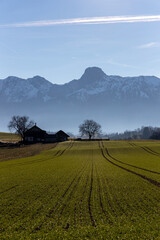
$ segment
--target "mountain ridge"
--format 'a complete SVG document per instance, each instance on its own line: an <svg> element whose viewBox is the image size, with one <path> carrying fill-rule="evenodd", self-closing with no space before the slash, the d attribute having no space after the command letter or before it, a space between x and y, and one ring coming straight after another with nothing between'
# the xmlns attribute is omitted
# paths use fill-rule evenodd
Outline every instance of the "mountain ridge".
<svg viewBox="0 0 160 240"><path fill-rule="evenodd" d="M22 78L15 76L9 76L3 79L0 79L0 82L6 80L10 79L14 80L15 79L24 80L26 81L32 79L42 79L54 85L54 84L57 85L62 86L69 83L73 81L77 81L82 79L84 75L85 76L89 74L88 73L92 72L93 74L93 70L98 70L96 71L99 72L102 76L102 74L106 76L108 76L114 78L129 78L127 79L138 78L146 77L153 78L151 77L156 78L160 79L160 78L154 75L146 75L132 76L128 76L112 75L107 75L101 68L97 67L88 67L88 69L87 67L81 77L82 78L76 79L74 79L68 82L61 84L56 83L52 83L52 82L46 79L46 78L39 75L36 75L32 77L26 78ZM94 72L95 74L96 72L94 71Z"/></svg>
<svg viewBox="0 0 160 240"><path fill-rule="evenodd" d="M0 81L0 105L1 113L3 117L0 121L0 125L3 129L7 126L6 121L7 123L12 115L28 115L38 123L40 123L42 128L53 131L59 128L68 131L76 131L78 124L85 119L95 119L107 129L108 123L115 132L118 128L123 130L127 129L132 129L144 125L158 125L158 120L160 117L159 111L160 99L160 78L153 76L125 77L114 75L107 75L99 68L95 67L91 67L86 69L81 77L64 84L59 84L53 83L38 75L32 78L24 79L12 76L9 77Z"/></svg>
<svg viewBox="0 0 160 240"><path fill-rule="evenodd" d="M53 83L38 75L31 78L25 79L13 76L10 76L0 81L0 93L3 97L4 101L13 102L23 102L23 100L29 100L33 98L38 98L45 102L50 101L51 99L66 97L77 95L77 99L84 101L86 99L90 96L100 94L107 92L108 96L113 95L118 99L122 98L129 92L130 96L136 97L147 98L151 97L151 91L148 89L152 87L152 91L156 92L156 88L160 89L160 79L155 76L149 76L127 77L123 77L116 75L106 75L100 68L96 67L88 67L85 71L81 78L72 80L70 82L63 84L57 84Z"/></svg>

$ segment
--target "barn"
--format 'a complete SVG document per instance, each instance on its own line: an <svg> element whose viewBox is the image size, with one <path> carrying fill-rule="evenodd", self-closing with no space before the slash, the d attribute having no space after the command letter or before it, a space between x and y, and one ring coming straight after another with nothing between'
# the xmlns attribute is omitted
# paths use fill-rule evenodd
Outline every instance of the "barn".
<svg viewBox="0 0 160 240"><path fill-rule="evenodd" d="M69 137L69 135L68 135L63 131L61 130L59 131L55 134L57 138L57 139L59 142L63 141L67 141Z"/></svg>
<svg viewBox="0 0 160 240"><path fill-rule="evenodd" d="M43 130L40 128L35 124L35 125L26 131L24 135L25 143L49 143L58 142L67 141L69 137L65 132L61 130L54 134L49 134L44 130Z"/></svg>

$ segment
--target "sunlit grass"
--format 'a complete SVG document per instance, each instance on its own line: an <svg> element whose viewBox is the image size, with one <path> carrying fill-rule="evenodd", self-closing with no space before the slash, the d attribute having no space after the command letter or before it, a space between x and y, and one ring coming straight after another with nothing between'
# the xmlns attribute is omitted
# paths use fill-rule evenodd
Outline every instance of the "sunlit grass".
<svg viewBox="0 0 160 240"><path fill-rule="evenodd" d="M32 152L35 146L29 147L24 147L23 151L17 147L17 152L19 159L10 160L0 163L0 239L159 239L159 228L160 202L159 198L160 190L160 142L117 141L103 142L74 142L73 141L56 144L49 150L34 153L33 156L24 158L23 152ZM5 149L12 155L12 149ZM37 145L38 147L42 149L43 145Z"/></svg>

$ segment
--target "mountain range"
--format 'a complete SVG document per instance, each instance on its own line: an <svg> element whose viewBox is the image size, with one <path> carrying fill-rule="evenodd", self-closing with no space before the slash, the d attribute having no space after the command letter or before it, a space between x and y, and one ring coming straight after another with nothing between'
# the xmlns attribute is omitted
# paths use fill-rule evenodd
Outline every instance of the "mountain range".
<svg viewBox="0 0 160 240"><path fill-rule="evenodd" d="M55 131L58 129L62 129L66 131L78 132L78 127L81 122L86 119L93 119L101 124L103 131L108 132L122 131L126 129L133 129L145 125L158 125L160 121L159 119L160 115L159 111L160 101L160 78L153 76L123 77L111 75L106 75L99 67L91 67L86 69L81 78L77 80L76 79L62 85L54 84L48 81L44 78L40 76L36 76L32 78L24 79L12 76L0 80L0 105L1 111L0 130L7 130L7 125L12 115L26 115L35 121L36 121L39 126L47 130Z"/></svg>

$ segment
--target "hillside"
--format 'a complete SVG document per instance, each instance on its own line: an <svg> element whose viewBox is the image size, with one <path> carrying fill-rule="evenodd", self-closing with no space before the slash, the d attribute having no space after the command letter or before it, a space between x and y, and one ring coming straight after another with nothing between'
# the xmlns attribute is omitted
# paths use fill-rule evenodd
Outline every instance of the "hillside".
<svg viewBox="0 0 160 240"><path fill-rule="evenodd" d="M0 132L0 142L16 142L20 140L20 138L17 134L9 133Z"/></svg>

